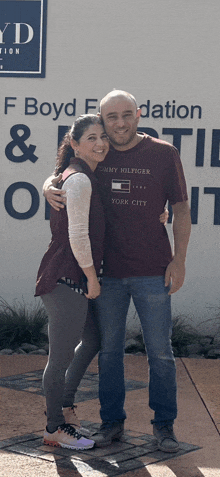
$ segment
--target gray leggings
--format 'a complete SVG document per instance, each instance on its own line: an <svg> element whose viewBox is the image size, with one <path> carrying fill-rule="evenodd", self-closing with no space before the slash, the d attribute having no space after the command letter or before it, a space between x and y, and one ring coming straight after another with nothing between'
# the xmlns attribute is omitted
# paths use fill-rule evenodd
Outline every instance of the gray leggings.
<svg viewBox="0 0 220 477"><path fill-rule="evenodd" d="M99 350L100 346L98 329L89 312L87 315L88 304L88 300L83 296L75 292L66 285L59 284L51 293L41 296L43 302L48 313L49 325L48 329L49 335L49 358L43 376L43 386L46 397L47 413L47 427L50 432L54 432L56 428L64 423L64 418L61 407L70 406L74 403L74 396L78 385L84 374L87 367L95 355ZM79 343L83 337L82 344Z"/></svg>

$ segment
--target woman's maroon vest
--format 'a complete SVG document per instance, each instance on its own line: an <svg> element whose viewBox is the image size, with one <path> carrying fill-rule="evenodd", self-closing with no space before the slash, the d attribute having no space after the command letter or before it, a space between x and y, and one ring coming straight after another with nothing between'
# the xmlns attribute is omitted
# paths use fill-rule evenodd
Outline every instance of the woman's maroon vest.
<svg viewBox="0 0 220 477"><path fill-rule="evenodd" d="M60 210L59 212L51 207L50 224L52 236L48 249L41 262L37 277L35 296L43 295L51 292L56 286L58 280L63 277L69 278L78 284L82 282L83 273L76 260L72 252L69 241L68 232L68 220L66 208ZM87 164L79 158L75 158L71 162L76 172L80 172L86 174L91 181L92 189L89 218L89 236L91 244L92 254L94 264L97 274L99 273L103 256L103 246L105 225L103 208L98 189L98 183L95 176ZM60 186L62 188L63 181Z"/></svg>

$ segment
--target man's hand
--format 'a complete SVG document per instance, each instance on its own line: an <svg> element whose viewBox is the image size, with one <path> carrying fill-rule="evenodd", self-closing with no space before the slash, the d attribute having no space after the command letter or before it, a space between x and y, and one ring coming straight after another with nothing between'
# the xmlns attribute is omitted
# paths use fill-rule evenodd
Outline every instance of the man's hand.
<svg viewBox="0 0 220 477"><path fill-rule="evenodd" d="M84 295L89 299L94 299L98 297L99 296L101 292L101 288L98 280L94 266L93 264L92 266L84 268L82 268L83 271L87 278L87 285L88 293Z"/></svg>
<svg viewBox="0 0 220 477"><path fill-rule="evenodd" d="M170 285L171 282L171 287L169 291L168 295L170 295L178 291L182 286L184 282L185 276L185 265L184 261L180 261L174 257L172 261L169 264L166 270L165 277L165 285L166 287Z"/></svg>
<svg viewBox="0 0 220 477"><path fill-rule="evenodd" d="M170 295L178 291L182 286L184 282L185 274L185 265L186 253L189 239L190 235L191 225L190 211L188 201L178 202L172 206L173 212L173 224L174 246L174 255L173 259L168 266L166 270L165 277L165 286L168 286L171 282L171 287L168 294Z"/></svg>
<svg viewBox="0 0 220 477"><path fill-rule="evenodd" d="M46 198L48 202L54 209L58 211L63 208L66 203L65 191L60 189L55 188L61 179L62 181L62 174L57 175L59 176L52 176L48 179L45 182L43 188L43 193Z"/></svg>
<svg viewBox="0 0 220 477"><path fill-rule="evenodd" d="M167 223L169 216L169 212L167 208L165 207L164 208L164 212L159 216L159 220L161 224L162 223L165 227L167 224Z"/></svg>
<svg viewBox="0 0 220 477"><path fill-rule="evenodd" d="M89 293L85 294L86 298L90 299L94 299L98 297L99 296L101 292L101 288L99 283L96 277L94 280L88 280L87 284L88 292Z"/></svg>

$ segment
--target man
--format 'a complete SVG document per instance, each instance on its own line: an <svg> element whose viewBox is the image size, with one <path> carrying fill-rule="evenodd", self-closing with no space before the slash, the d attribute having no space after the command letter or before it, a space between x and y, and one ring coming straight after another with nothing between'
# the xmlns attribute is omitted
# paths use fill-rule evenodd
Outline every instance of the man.
<svg viewBox="0 0 220 477"><path fill-rule="evenodd" d="M124 409L125 394L123 361L126 317L130 301L132 297L141 322L148 358L150 371L149 394L149 406L154 411L153 432L158 442L158 448L166 452L176 452L180 448L173 430L173 424L177 415L175 362L170 341L172 327L171 314L171 295L179 290L183 284L185 275L185 261L191 226L190 213L183 170L177 150L168 143L137 132L137 127L141 113L133 96L123 91L115 90L106 95L100 102L100 112L111 144L110 151L97 173L106 214L106 242L102 291L96 302L101 339L101 350L99 354L99 395L101 406L100 414L103 422L99 430L93 438L99 446L107 445L122 435L126 416ZM173 257L165 227L157 220L168 199L172 206L173 220L174 252ZM45 194L51 205L59 209L62 199L56 192L45 190ZM47 187L52 183L48 180Z"/></svg>

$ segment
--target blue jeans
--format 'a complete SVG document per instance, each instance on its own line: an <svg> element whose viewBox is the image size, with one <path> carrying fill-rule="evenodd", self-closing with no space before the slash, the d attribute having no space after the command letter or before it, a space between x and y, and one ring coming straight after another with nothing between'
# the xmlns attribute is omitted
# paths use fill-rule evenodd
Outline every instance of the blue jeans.
<svg viewBox="0 0 220 477"><path fill-rule="evenodd" d="M168 294L169 288L164 286L164 276L154 276L150 277L132 277L121 279L104 277L101 295L96 299L101 339L101 350L99 356L99 397L101 405L100 415L103 421L112 421L126 419L124 408L125 392L123 359L124 353L126 318L131 298L132 298L140 320L147 352L150 371L149 392L149 406L154 412L154 418L152 422L163 423L173 423L177 413L176 390L176 368L171 343L172 324L171 315L171 302Z"/></svg>

